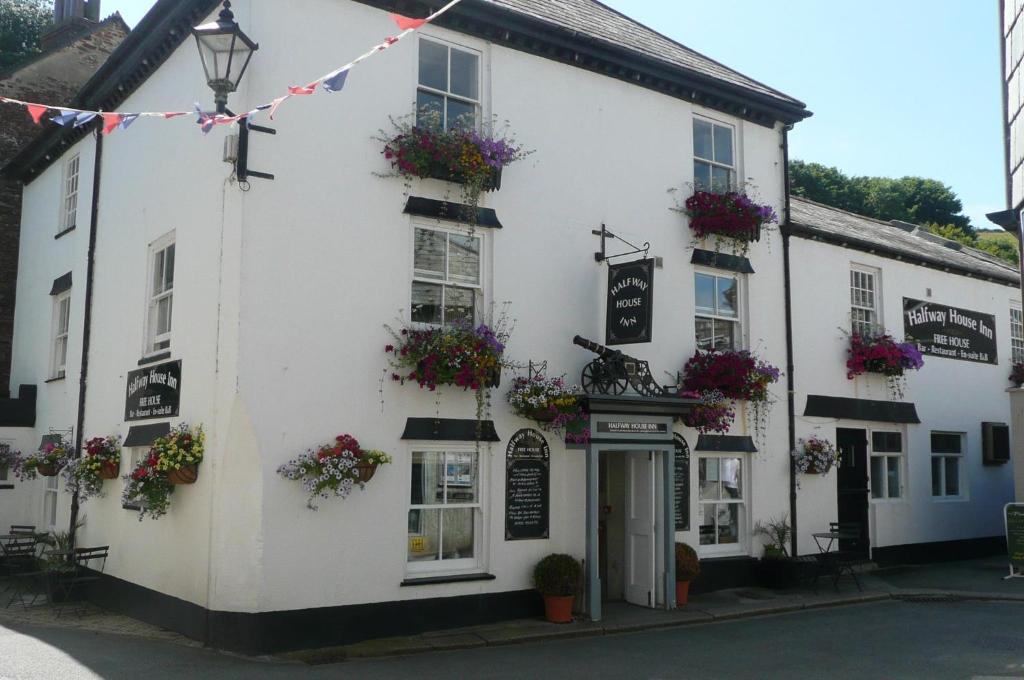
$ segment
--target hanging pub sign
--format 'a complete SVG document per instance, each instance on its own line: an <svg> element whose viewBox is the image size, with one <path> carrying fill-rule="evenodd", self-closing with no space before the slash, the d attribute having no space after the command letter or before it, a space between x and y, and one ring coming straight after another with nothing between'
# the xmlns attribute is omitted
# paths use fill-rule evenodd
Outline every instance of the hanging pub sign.
<svg viewBox="0 0 1024 680"><path fill-rule="evenodd" d="M916 342L925 355L975 362L998 364L994 316L974 311L961 309L908 298L904 298L904 328L907 338Z"/></svg>
<svg viewBox="0 0 1024 680"><path fill-rule="evenodd" d="M674 484L675 520L675 531L689 531L690 527L689 498L690 456L689 448L684 438L678 434L674 434L674 467L673 480Z"/></svg>
<svg viewBox="0 0 1024 680"><path fill-rule="evenodd" d="M506 463L505 539L509 541L516 540L547 539L549 535L550 493L550 450L545 438L538 430L522 429L511 436L507 449Z"/></svg>
<svg viewBox="0 0 1024 680"><path fill-rule="evenodd" d="M181 361L179 360L129 372L127 377L125 420L130 421L159 418L176 417L179 413L181 374Z"/></svg>
<svg viewBox="0 0 1024 680"><path fill-rule="evenodd" d="M646 258L633 262L609 265L606 325L606 345L614 345L651 342L653 311L653 294L654 260Z"/></svg>

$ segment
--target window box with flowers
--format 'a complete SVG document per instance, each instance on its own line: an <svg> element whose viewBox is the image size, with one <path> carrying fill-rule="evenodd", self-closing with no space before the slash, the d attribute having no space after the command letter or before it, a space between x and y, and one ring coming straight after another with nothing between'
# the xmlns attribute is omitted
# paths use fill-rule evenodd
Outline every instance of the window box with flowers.
<svg viewBox="0 0 1024 680"><path fill-rule="evenodd" d="M71 456L71 446L69 442L63 440L57 444L50 442L46 443L42 449L21 459L17 467L13 470L15 475L19 480L24 481L36 479L38 475L46 477L55 477L67 464Z"/></svg>
<svg viewBox="0 0 1024 680"><path fill-rule="evenodd" d="M535 421L541 429L564 436L566 442L572 444L586 444L589 440L589 415L582 404L581 391L577 385L566 385L563 377L549 378L540 373L529 377L516 377L507 396L508 401L518 416Z"/></svg>
<svg viewBox="0 0 1024 680"><path fill-rule="evenodd" d="M703 351L699 350L687 362L683 370L682 389L689 394L697 393L706 403L696 409L706 421L704 427L721 432L721 426L728 420L731 425L732 403L727 408L722 402L744 401L750 403L754 411L754 430L760 440L766 431L768 414L772 402L768 386L778 381L781 375L780 370L746 350L725 350Z"/></svg>
<svg viewBox="0 0 1024 680"><path fill-rule="evenodd" d="M355 438L347 434L341 434L336 437L333 443L325 444L306 452L278 467L277 473L287 479L301 481L304 490L308 492L307 507L312 510L319 510L314 501L318 498L326 499L332 496L346 498L356 484L362 489L372 479L379 465L392 463L391 457L382 451L363 449Z"/></svg>
<svg viewBox="0 0 1024 680"><path fill-rule="evenodd" d="M909 342L898 343L890 334L880 334L872 336L852 334L848 348L847 371L847 378L851 380L860 375L867 373L883 374L887 380L893 400L901 399L905 391L905 375L907 370L918 370L923 367L923 357L916 344Z"/></svg>
<svg viewBox="0 0 1024 680"><path fill-rule="evenodd" d="M102 496L103 480L117 479L120 465L120 436L114 436L90 438L85 444L83 456L70 460L64 470L66 490L70 493L78 493L79 502L85 502L93 497Z"/></svg>
<svg viewBox="0 0 1024 680"><path fill-rule="evenodd" d="M689 226L695 237L702 239L711 237L715 239L716 250L725 245L736 254L746 254L751 242L760 240L762 230L769 225L777 222L778 218L773 208L769 205L757 203L744 193L735 191L717 192L698 190L685 201L683 212L689 218Z"/></svg>

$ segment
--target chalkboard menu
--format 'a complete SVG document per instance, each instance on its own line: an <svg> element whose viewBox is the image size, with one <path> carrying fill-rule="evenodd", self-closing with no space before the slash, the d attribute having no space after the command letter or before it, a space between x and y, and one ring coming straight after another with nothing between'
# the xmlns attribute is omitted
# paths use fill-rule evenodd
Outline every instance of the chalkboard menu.
<svg viewBox="0 0 1024 680"><path fill-rule="evenodd" d="M1005 506L1005 523L1008 555L1012 572L1014 569L1018 572L1024 571L1024 504L1010 503Z"/></svg>
<svg viewBox="0 0 1024 680"><path fill-rule="evenodd" d="M996 320L993 315L904 297L904 328L907 338L915 341L924 355L982 363L997 364Z"/></svg>
<svg viewBox="0 0 1024 680"><path fill-rule="evenodd" d="M125 420L130 421L159 418L176 417L179 412L181 381L181 360L132 371L128 373L126 391Z"/></svg>
<svg viewBox="0 0 1024 680"><path fill-rule="evenodd" d="M690 453L688 445L681 435L675 433L674 438L675 445L674 456L674 479L675 531L688 531L690 527L690 515L689 511L690 501L689 487L690 469Z"/></svg>
<svg viewBox="0 0 1024 680"><path fill-rule="evenodd" d="M506 540L548 539L549 535L550 491L550 451L544 436L538 431L531 429L521 429L510 438L506 456L506 493L505 514Z"/></svg>
<svg viewBox="0 0 1024 680"><path fill-rule="evenodd" d="M653 294L654 260L646 258L638 261L609 265L606 326L606 345L612 345L651 342L653 310Z"/></svg>

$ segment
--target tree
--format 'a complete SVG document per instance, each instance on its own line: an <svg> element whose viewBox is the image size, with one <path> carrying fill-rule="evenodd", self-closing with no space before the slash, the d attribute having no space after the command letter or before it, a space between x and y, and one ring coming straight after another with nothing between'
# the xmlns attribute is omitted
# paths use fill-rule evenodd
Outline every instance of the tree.
<svg viewBox="0 0 1024 680"><path fill-rule="evenodd" d="M1016 238L1009 233L996 231L978 231L978 237L977 248L1009 262L1013 264L1019 264L1020 258L1019 250Z"/></svg>
<svg viewBox="0 0 1024 680"><path fill-rule="evenodd" d="M935 180L910 176L897 179L871 176L848 176L837 168L796 160L790 163L791 186L793 194L855 213L883 220L900 220L917 224L929 223L954 226L971 235L975 232L968 217L962 214L963 204L950 187Z"/></svg>
<svg viewBox="0 0 1024 680"><path fill-rule="evenodd" d="M0 0L0 69L5 69L39 53L40 36L45 28L52 22L52 4L44 0Z"/></svg>

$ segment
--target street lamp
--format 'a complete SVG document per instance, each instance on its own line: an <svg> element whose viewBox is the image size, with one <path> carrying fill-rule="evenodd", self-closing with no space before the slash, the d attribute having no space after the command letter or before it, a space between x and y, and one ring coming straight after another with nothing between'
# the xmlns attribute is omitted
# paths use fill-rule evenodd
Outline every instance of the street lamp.
<svg viewBox="0 0 1024 680"><path fill-rule="evenodd" d="M225 0L217 21L194 27L192 32L196 39L201 59L209 86L214 91L217 113L225 113L228 95L235 91L254 53L259 47L239 27L230 8L231 4L230 0Z"/></svg>

